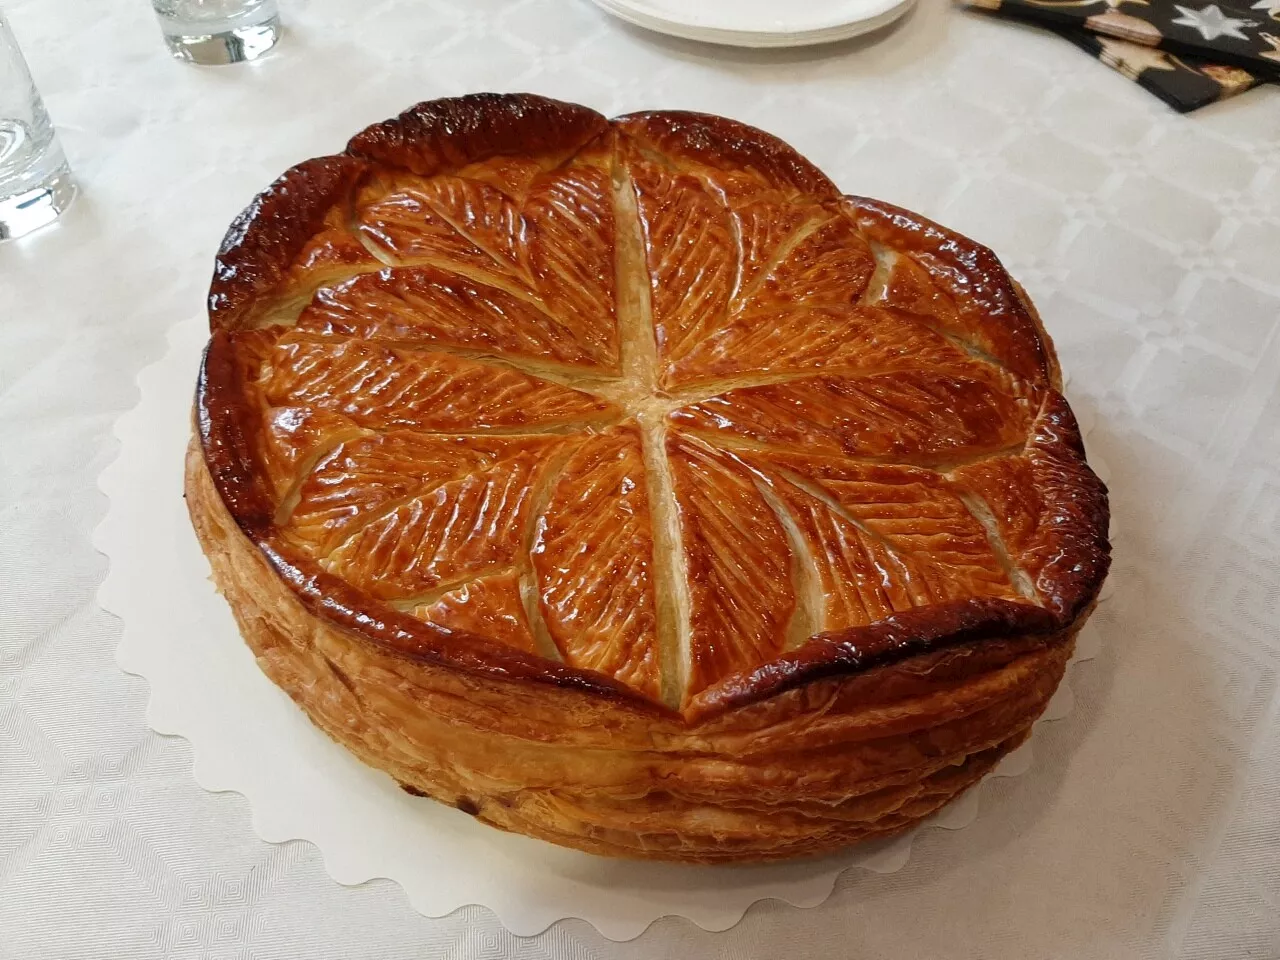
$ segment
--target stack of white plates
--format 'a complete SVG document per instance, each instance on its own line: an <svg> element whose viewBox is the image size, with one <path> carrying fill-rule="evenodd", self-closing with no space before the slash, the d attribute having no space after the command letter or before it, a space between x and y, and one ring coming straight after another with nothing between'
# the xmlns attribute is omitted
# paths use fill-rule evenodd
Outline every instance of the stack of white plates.
<svg viewBox="0 0 1280 960"><path fill-rule="evenodd" d="M915 0L593 0L598 6L622 19L642 27L678 37L728 45L759 48L801 46L837 41L875 30L895 21L909 10Z"/></svg>

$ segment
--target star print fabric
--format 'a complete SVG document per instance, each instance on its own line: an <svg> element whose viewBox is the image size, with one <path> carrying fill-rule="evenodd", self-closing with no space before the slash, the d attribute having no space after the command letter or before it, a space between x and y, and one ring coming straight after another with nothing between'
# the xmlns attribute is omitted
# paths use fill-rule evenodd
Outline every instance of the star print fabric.
<svg viewBox="0 0 1280 960"><path fill-rule="evenodd" d="M1184 113L1242 92L1262 82L1280 82L1280 0L1257 0L1250 7L1242 0L1234 4L1162 0L956 0L961 6L1046 27L1088 52Z"/></svg>
<svg viewBox="0 0 1280 960"><path fill-rule="evenodd" d="M1238 67L1216 64L1189 56L1182 57L1123 40L1103 36L1081 29L1062 28L1055 32L1150 92L1178 111L1185 113L1249 90L1261 82L1257 76Z"/></svg>

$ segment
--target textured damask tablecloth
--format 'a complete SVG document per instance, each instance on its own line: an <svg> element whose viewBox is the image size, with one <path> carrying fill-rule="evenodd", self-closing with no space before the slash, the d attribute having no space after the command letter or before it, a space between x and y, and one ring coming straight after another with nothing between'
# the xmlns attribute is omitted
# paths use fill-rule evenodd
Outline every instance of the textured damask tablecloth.
<svg viewBox="0 0 1280 960"><path fill-rule="evenodd" d="M5 0L85 192L59 227L0 249L0 958L543 957L1280 958L1280 92L1268 87L1185 118L1053 36L961 14L930 0L888 35L825 49L752 54L660 39L617 24L580 0L282 0L291 33L272 60L243 68L196 69L168 59L144 1ZM94 480L116 453L110 425L136 401L135 374L163 352L167 326L200 310L213 252L225 225L256 191L295 160L338 149L348 134L417 100L483 89L540 91L612 112L682 106L732 115L785 136L848 189L916 208L994 246L1037 301L1058 344L1075 405L1097 421L1090 447L1110 464L1118 529L1114 597L1097 615L1104 650L1074 673L1075 713L1043 728L1031 773L985 786L978 821L960 832L926 831L897 875L847 874L825 905L805 912L776 902L758 904L734 930L714 935L669 918L632 943L613 944L577 920L521 941L478 906L435 921L415 914L391 882L339 887L308 844L269 845L254 837L242 798L204 793L191 779L189 746L145 727L146 685L114 665L120 625L93 601L105 567L89 540L107 505Z"/></svg>

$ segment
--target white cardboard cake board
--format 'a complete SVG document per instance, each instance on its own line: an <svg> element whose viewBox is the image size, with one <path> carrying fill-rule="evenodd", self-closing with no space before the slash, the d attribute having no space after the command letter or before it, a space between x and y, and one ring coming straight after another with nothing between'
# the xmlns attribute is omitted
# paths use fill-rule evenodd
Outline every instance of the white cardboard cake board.
<svg viewBox="0 0 1280 960"><path fill-rule="evenodd" d="M488 906L513 933L532 936L562 918L582 918L611 939L632 939L660 916L680 915L708 930L727 930L755 901L770 898L809 908L824 901L845 869L895 872L909 860L913 832L822 859L760 866L709 867L608 860L494 830L455 810L403 792L390 777L365 766L314 727L300 710L260 672L226 605L209 580L209 568L192 531L182 497L183 461L190 428L190 404L207 327L201 318L174 325L166 357L139 374L140 402L116 424L121 453L99 480L111 503L94 541L111 562L99 602L125 622L117 660L126 671L147 678L152 688L147 722L158 732L183 736L193 745L195 779L209 791L237 791L248 799L257 833L266 841L309 840L321 850L329 873L341 884L357 884L378 876L399 882L417 911L439 917L471 903ZM981 790L979 786L925 824L955 829L973 822ZM1019 776L1031 763L1031 742L1004 759L991 776ZM1071 692L1064 682L1042 719L1058 719L1071 711ZM1097 648L1097 633L1086 625L1078 640L1076 660L1092 657Z"/></svg>

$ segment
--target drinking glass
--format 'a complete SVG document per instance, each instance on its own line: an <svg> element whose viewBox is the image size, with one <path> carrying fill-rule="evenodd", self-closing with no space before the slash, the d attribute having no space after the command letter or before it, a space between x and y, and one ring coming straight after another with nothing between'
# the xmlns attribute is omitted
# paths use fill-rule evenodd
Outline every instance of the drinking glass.
<svg viewBox="0 0 1280 960"><path fill-rule="evenodd" d="M55 220L74 198L75 185L54 129L22 55L4 17L0 11L0 240L21 236Z"/></svg>
<svg viewBox="0 0 1280 960"><path fill-rule="evenodd" d="M281 27L275 0L152 0L167 45L174 58L200 64L225 64L256 59L270 50L280 37Z"/></svg>

